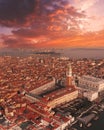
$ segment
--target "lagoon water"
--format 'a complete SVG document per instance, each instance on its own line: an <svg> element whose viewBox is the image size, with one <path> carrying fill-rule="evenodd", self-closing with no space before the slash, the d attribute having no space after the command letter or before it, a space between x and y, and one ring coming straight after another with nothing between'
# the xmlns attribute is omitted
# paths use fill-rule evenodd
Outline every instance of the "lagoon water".
<svg viewBox="0 0 104 130"><path fill-rule="evenodd" d="M94 59L98 58L96 59L100 58L104 58L104 48L96 48L98 49L94 48L96 49L92 48L93 49L89 48L74 48L72 49L63 49L62 53L63 53L64 56L67 56L71 58L96 58Z"/></svg>
<svg viewBox="0 0 104 130"><path fill-rule="evenodd" d="M99 118L98 120L95 120L91 122L93 124L89 127L84 129L85 128L80 128L78 125L74 127L78 129L76 130L104 130L104 111L100 113Z"/></svg>

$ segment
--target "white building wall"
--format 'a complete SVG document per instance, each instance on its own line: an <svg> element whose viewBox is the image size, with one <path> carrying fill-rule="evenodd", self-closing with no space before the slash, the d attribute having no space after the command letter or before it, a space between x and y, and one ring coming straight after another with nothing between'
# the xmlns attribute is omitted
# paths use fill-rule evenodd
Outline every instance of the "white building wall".
<svg viewBox="0 0 104 130"><path fill-rule="evenodd" d="M88 92L90 91L86 92L82 95L85 97L90 101L93 101L97 99L98 97L98 92Z"/></svg>
<svg viewBox="0 0 104 130"><path fill-rule="evenodd" d="M95 78L96 80L95 81L90 79L90 80L84 77L84 78L83 77L79 79L79 87L85 88L84 89L89 89L89 90L98 91L99 92L104 90L104 80L102 80L102 82L101 81L97 81L99 79ZM89 78L90 78L90 75ZM91 78L93 78L91 77Z"/></svg>

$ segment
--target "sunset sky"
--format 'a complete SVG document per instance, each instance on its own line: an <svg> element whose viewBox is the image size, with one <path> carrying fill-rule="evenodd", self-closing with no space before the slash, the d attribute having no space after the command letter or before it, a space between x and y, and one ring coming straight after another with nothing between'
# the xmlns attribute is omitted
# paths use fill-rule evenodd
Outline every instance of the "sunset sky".
<svg viewBox="0 0 104 130"><path fill-rule="evenodd" d="M52 48L77 47L104 47L104 0L0 0L0 48L45 48L49 47Z"/></svg>

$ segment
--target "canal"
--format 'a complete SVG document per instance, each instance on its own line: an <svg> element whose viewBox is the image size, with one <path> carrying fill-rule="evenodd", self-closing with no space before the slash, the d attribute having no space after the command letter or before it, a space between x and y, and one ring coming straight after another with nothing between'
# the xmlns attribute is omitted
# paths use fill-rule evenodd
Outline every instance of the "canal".
<svg viewBox="0 0 104 130"><path fill-rule="evenodd" d="M98 120L95 120L91 122L92 125L90 127L86 128L80 128L78 124L78 123L74 125L74 129L75 128L78 130L104 130L104 111L100 113L99 116Z"/></svg>

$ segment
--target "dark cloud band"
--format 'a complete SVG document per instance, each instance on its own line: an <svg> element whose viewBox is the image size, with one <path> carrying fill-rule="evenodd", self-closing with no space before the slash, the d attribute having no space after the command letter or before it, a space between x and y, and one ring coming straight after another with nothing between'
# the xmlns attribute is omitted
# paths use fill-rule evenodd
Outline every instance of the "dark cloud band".
<svg viewBox="0 0 104 130"><path fill-rule="evenodd" d="M76 29L77 28L78 30L78 19L82 17L85 17L83 12L79 12L70 4L70 0L0 0L0 25L5 26L7 26L15 28L12 32L12 36L6 36L1 38L4 40L3 44L8 46L9 47L14 47L19 46L23 47L25 45L29 45L30 42L30 46L34 46L34 44L44 43L47 40L48 43L51 39L53 40L57 38L70 36L71 37L73 29L75 34L77 32ZM68 28L72 29L71 33L69 32Z"/></svg>
<svg viewBox="0 0 104 130"><path fill-rule="evenodd" d="M4 25L5 26L10 26L15 25L22 24L26 22L26 18L30 15L33 14L34 11L37 5L37 1L35 0L0 0L0 23Z"/></svg>

